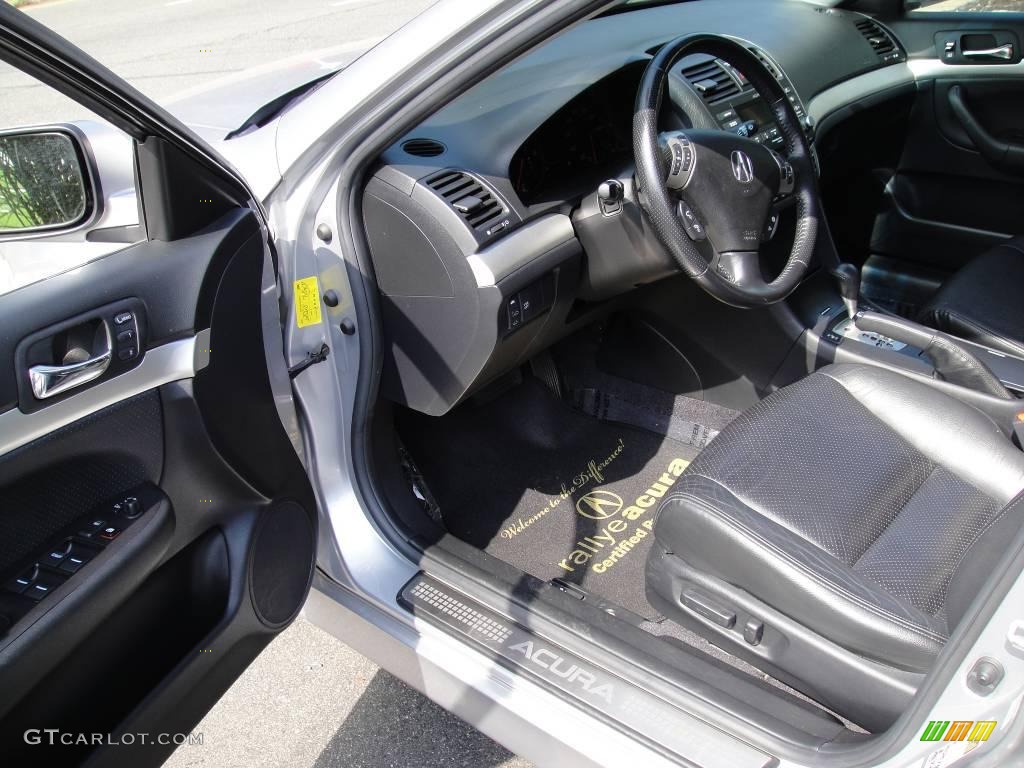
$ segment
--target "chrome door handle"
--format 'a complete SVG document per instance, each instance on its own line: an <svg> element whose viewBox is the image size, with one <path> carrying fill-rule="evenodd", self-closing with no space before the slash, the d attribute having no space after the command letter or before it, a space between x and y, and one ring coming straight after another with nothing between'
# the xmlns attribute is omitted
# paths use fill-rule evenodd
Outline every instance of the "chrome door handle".
<svg viewBox="0 0 1024 768"><path fill-rule="evenodd" d="M109 365L112 357L110 334L108 329L106 335L106 351L92 358L81 362L61 366L43 365L33 366L28 370L33 393L37 399L46 399L94 380L103 374Z"/></svg>
<svg viewBox="0 0 1024 768"><path fill-rule="evenodd" d="M962 56L970 58L992 58L1005 60L1009 60L1013 58L1013 45L1008 43L997 47L987 49L965 50L961 50Z"/></svg>

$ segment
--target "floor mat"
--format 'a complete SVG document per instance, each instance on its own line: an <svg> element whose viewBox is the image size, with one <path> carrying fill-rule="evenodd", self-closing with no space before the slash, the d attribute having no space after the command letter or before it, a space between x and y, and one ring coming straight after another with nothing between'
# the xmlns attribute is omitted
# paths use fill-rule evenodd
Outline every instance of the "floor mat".
<svg viewBox="0 0 1024 768"><path fill-rule="evenodd" d="M399 434L428 484L448 530L455 536L545 581L560 577L652 621L661 618L645 599L644 565L653 539L652 529L657 506L699 449L664 436L584 416L553 396L536 379L528 378L517 389L482 407L467 404L440 420L405 411L398 421Z"/></svg>
<svg viewBox="0 0 1024 768"><path fill-rule="evenodd" d="M738 411L707 401L670 393L655 387L628 380L602 370L596 363L601 340L592 333L573 338L573 343L560 346L557 355L557 365L562 374L562 382L567 396L579 410L596 418L632 425L701 449L738 415Z"/></svg>

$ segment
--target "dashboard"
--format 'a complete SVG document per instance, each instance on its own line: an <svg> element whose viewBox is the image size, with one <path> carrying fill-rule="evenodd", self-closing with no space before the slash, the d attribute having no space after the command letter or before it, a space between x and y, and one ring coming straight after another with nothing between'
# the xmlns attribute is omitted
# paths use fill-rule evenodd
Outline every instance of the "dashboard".
<svg viewBox="0 0 1024 768"><path fill-rule="evenodd" d="M634 62L600 80L572 99L534 132L516 151L510 163L509 176L512 187L521 201L527 205L569 198L628 167L633 161L632 135L633 103L646 62Z"/></svg>
<svg viewBox="0 0 1024 768"><path fill-rule="evenodd" d="M605 178L614 177L633 163L632 132L633 104L646 62L638 61L629 64L596 82L572 99L539 127L514 153L509 170L509 181L520 201L527 205L569 199L592 188ZM723 61L699 54L679 61L671 74L678 86L695 90L715 126L781 150L785 144L769 107L740 71ZM767 53L751 45L752 50L780 83L802 121L807 119L805 108L793 84ZM660 119L663 129L693 127L693 117L679 110L670 100L666 100Z"/></svg>
<svg viewBox="0 0 1024 768"><path fill-rule="evenodd" d="M637 88L647 63L665 42L689 30L725 34L747 46L776 78L813 141L806 100L823 93L841 92L844 83L904 62L907 55L890 31L865 15L792 0L703 0L637 9L584 22L525 55L467 91L385 150L364 194L363 214L383 305L389 355L382 383L389 398L425 413L441 415L486 382L517 365L587 320L606 300L678 272L675 264L651 236L638 207L633 176L632 122ZM663 130L691 127L731 131L780 150L784 143L769 107L735 67L706 55L694 55L673 64L660 117Z"/></svg>

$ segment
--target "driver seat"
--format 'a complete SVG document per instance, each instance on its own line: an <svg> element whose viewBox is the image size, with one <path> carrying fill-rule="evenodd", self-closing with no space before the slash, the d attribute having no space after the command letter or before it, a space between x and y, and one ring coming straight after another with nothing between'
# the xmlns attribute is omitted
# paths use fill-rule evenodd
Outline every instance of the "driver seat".
<svg viewBox="0 0 1024 768"><path fill-rule="evenodd" d="M1024 456L992 420L975 408L907 376L872 366L841 364L828 367L774 393L731 423L692 463L660 505L647 570L647 597L659 611L873 732L887 728L905 707L1024 521Z"/></svg>

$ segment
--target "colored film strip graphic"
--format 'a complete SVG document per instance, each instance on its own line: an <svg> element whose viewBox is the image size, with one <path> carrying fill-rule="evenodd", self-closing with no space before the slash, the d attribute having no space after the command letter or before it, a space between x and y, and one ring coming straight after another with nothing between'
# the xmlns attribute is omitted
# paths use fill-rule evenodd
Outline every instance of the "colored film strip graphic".
<svg viewBox="0 0 1024 768"><path fill-rule="evenodd" d="M940 741L952 742L956 741L979 742L987 741L995 729L997 721L930 721L924 731L920 740L933 742Z"/></svg>

